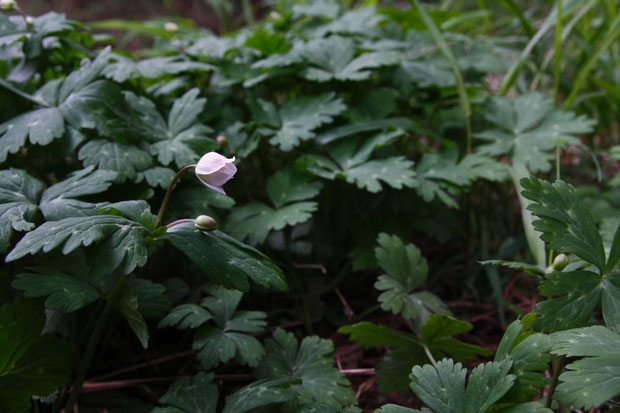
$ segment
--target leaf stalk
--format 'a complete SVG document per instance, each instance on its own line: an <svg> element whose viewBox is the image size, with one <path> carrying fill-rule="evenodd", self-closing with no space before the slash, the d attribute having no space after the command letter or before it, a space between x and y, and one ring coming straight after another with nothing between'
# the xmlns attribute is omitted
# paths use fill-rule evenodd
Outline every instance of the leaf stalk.
<svg viewBox="0 0 620 413"><path fill-rule="evenodd" d="M88 342L84 358L80 364L76 378L64 411L71 412L78 399L84 382L92 361L94 354L101 337L107 326L107 322L113 310L117 300L121 293L128 279L128 275L121 275L110 295L106 304L102 311L94 331Z"/></svg>

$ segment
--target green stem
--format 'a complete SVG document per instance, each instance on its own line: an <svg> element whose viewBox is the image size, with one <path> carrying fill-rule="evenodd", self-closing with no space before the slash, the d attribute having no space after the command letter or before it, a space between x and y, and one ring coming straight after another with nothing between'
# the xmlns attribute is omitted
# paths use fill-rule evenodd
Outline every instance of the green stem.
<svg viewBox="0 0 620 413"><path fill-rule="evenodd" d="M559 356L552 355L552 366L553 372L552 381L549 390L546 402L546 407L550 409L553 399L553 395L557 386L559 379L561 373L565 364L566 359L565 356Z"/></svg>
<svg viewBox="0 0 620 413"><path fill-rule="evenodd" d="M109 297L107 302L100 316L94 331L89 340L84 357L78 368L78 373L74 382L70 397L64 409L67 412L71 412L79 397L83 383L90 367L95 351L103 333L107 326L107 322L114 308L116 301L120 295L128 279L128 275L121 275Z"/></svg>
<svg viewBox="0 0 620 413"><path fill-rule="evenodd" d="M422 344L426 355L429 359L431 363L434 367L437 371L438 370L438 366L436 361L432 355L432 354L429 349L425 344Z"/></svg>
<svg viewBox="0 0 620 413"><path fill-rule="evenodd" d="M167 204L171 194L173 188L176 182L180 177L183 173L189 169L192 169L196 167L196 165L188 165L181 169L177 173L172 180L168 188L163 200L154 224L154 229L157 229L160 223Z"/></svg>
<svg viewBox="0 0 620 413"><path fill-rule="evenodd" d="M563 17L562 8L562 0L557 0L557 18L555 30L555 41L554 64L554 101L557 102L558 100L559 89L560 67L562 52L561 54L562 38L562 21ZM556 151L559 151L559 148L556 148Z"/></svg>

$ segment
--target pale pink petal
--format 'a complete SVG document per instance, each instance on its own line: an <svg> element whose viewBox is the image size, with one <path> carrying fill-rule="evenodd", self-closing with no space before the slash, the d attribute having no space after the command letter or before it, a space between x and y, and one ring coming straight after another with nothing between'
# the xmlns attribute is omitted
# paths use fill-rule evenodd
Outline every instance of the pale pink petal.
<svg viewBox="0 0 620 413"><path fill-rule="evenodd" d="M218 170L223 167L226 163L227 159L223 156L214 152L209 152L202 157L199 161L197 165L195 170L197 174L209 174L214 172Z"/></svg>
<svg viewBox="0 0 620 413"><path fill-rule="evenodd" d="M221 187L212 185L205 182L201 180L202 183L209 188L214 190L224 195L226 195L225 191Z"/></svg>

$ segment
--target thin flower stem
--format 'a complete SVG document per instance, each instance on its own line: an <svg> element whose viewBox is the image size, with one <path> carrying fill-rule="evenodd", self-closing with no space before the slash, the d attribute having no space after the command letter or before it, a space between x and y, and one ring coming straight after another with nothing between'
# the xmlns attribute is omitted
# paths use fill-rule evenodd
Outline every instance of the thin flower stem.
<svg viewBox="0 0 620 413"><path fill-rule="evenodd" d="M117 300L121 293L128 279L128 275L121 275L109 297L107 302L100 316L94 331L89 340L83 360L81 360L76 379L75 379L71 393L64 410L66 412L71 412L79 397L81 389L92 361L96 349L101 337L107 326L107 321L113 310Z"/></svg>
<svg viewBox="0 0 620 413"><path fill-rule="evenodd" d="M196 168L196 165L188 165L178 171L174 178L172 180L168 188L160 208L154 224L154 229L157 229L160 223L168 201L170 197L173 188L176 182L185 171Z"/></svg>
<svg viewBox="0 0 620 413"><path fill-rule="evenodd" d="M195 221L196 220L189 218L185 218L187 219L182 219L174 221L166 225L167 228L170 228L176 225L184 223L194 223Z"/></svg>

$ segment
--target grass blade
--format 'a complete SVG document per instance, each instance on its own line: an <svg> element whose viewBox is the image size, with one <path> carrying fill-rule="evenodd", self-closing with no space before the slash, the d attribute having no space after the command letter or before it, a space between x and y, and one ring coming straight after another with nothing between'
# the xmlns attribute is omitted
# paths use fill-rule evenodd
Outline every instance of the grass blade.
<svg viewBox="0 0 620 413"><path fill-rule="evenodd" d="M574 103L590 72L594 67L594 65L604 51L609 48L620 34L620 15L617 15L606 32L599 46L586 62L580 69L575 78L573 89L572 89L563 106L565 110L570 108Z"/></svg>
<svg viewBox="0 0 620 413"><path fill-rule="evenodd" d="M451 51L444 40L441 33L428 13L417 0L409 0L417 9L437 46L442 52L447 59L455 75L459 96L465 117L466 127L466 152L469 154L472 150L471 112L471 106L462 75L459 69L455 59Z"/></svg>

